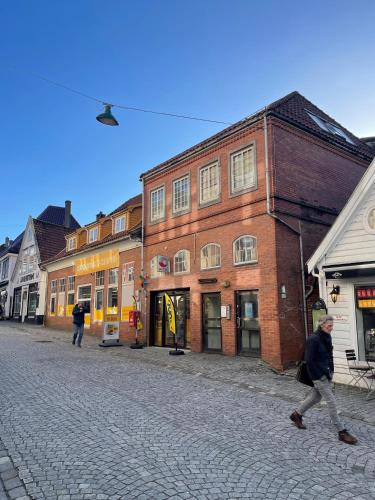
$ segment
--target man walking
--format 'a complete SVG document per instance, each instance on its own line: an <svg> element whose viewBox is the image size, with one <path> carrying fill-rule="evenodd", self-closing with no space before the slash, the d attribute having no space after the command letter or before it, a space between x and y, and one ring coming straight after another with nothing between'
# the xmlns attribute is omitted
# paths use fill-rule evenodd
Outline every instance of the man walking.
<svg viewBox="0 0 375 500"><path fill-rule="evenodd" d="M72 312L73 318L73 338L72 342L73 346L77 340L77 347L81 347L82 340L84 328L84 317L86 310L82 303L77 303L74 308Z"/></svg>
<svg viewBox="0 0 375 500"><path fill-rule="evenodd" d="M338 438L345 443L354 445L358 440L347 431L338 416L335 397L332 390L332 380L334 368L333 357L333 348L331 334L333 327L333 317L329 315L324 315L318 321L318 328L316 332L308 338L306 342L305 359L308 372L312 380L314 385L303 402L302 401L298 409L291 414L290 418L296 427L300 429L307 429L303 422L303 416L308 409L320 402L322 398L326 401L330 417L338 432Z"/></svg>

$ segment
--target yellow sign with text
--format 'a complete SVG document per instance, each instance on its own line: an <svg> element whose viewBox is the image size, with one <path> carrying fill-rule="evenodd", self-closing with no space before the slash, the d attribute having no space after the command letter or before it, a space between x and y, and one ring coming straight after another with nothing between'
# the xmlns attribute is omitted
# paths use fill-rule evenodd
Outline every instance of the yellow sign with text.
<svg viewBox="0 0 375 500"><path fill-rule="evenodd" d="M168 293L164 293L165 299L165 304L167 313L167 317L169 325L169 329L170 333L175 334L176 334L176 329L175 310L174 305L172 300Z"/></svg>
<svg viewBox="0 0 375 500"><path fill-rule="evenodd" d="M75 260L74 263L74 272L76 276L79 276L98 271L119 267L119 254L118 250L109 250L91 256Z"/></svg>
<svg viewBox="0 0 375 500"><path fill-rule="evenodd" d="M101 322L103 321L103 309L95 309L94 312L94 321Z"/></svg>
<svg viewBox="0 0 375 500"><path fill-rule="evenodd" d="M122 306L121 311L121 321L129 321L129 312L136 309L135 308L134 306Z"/></svg>

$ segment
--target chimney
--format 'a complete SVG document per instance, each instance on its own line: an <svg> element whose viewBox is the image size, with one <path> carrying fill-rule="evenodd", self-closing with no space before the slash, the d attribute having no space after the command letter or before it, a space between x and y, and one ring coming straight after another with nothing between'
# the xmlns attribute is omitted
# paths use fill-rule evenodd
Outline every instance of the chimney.
<svg viewBox="0 0 375 500"><path fill-rule="evenodd" d="M104 213L100 211L96 216L96 219L97 221L102 218L106 216L105 215Z"/></svg>
<svg viewBox="0 0 375 500"><path fill-rule="evenodd" d="M64 223L64 227L66 228L70 228L71 209L71 201L67 200L65 202L65 206Z"/></svg>
<svg viewBox="0 0 375 500"><path fill-rule="evenodd" d="M7 249L10 245L11 244L10 241L9 237L6 237L5 240L5 246Z"/></svg>

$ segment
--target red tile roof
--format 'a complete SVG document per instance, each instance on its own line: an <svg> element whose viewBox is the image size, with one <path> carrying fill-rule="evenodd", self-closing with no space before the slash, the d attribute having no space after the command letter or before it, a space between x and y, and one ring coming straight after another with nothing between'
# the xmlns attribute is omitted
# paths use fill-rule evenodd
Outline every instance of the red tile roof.
<svg viewBox="0 0 375 500"><path fill-rule="evenodd" d="M52 257L66 247L66 242L65 235L72 231L59 225L53 224L35 219L33 219L36 237L41 261L44 261Z"/></svg>

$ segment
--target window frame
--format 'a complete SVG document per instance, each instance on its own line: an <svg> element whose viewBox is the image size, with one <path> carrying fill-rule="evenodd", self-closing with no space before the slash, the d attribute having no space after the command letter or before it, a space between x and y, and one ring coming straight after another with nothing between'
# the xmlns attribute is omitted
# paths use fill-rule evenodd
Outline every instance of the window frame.
<svg viewBox="0 0 375 500"><path fill-rule="evenodd" d="M179 275L186 274L190 273L190 251L186 249L180 249L174 254L173 259L173 272L175 275ZM186 270L184 271L176 271L176 258L181 252L185 252L186 258Z"/></svg>
<svg viewBox="0 0 375 500"><path fill-rule="evenodd" d="M202 166L198 168L198 185L199 193L198 204L199 208L206 207L221 201L221 165L218 157L209 163ZM207 201L202 201L202 191L201 176L203 171L208 169L216 165L217 170L218 186L218 192L217 197L211 199Z"/></svg>
<svg viewBox="0 0 375 500"><path fill-rule="evenodd" d="M50 284L51 294L53 294L57 292L57 279L53 279L55 280L51 280Z"/></svg>
<svg viewBox="0 0 375 500"><path fill-rule="evenodd" d="M248 192L254 191L258 189L258 170L257 161L256 146L256 142L255 140L230 152L228 158L228 175L229 183L228 181L229 196L230 198L241 195ZM233 169L232 160L236 155L243 154L249 150L252 152L253 157L254 171L254 185L233 189Z"/></svg>
<svg viewBox="0 0 375 500"><path fill-rule="evenodd" d="M149 197L149 218L150 224L155 224L165 220L166 208L166 191L165 184L163 184L150 190ZM162 214L157 217L153 217L152 206L152 194L157 191L162 191L163 193L163 197Z"/></svg>
<svg viewBox="0 0 375 500"><path fill-rule="evenodd" d="M67 291L70 292L74 292L75 290L75 275L72 275L68 276L68 284ZM71 286L72 285L74 286Z"/></svg>
<svg viewBox="0 0 375 500"><path fill-rule="evenodd" d="M233 256L233 265L238 266L246 265L251 264L258 263L258 248L257 239L255 236L248 234L244 235L242 235L236 238L233 242L232 248ZM246 261L236 262L236 243L242 239L244 238L251 238L254 242L255 243L253 248L255 249L256 257L255 259L250 259L252 260ZM251 249L250 252L252 253Z"/></svg>
<svg viewBox="0 0 375 500"><path fill-rule="evenodd" d="M95 288L103 288L105 283L105 270L95 271ZM100 276L98 276L99 274L100 272Z"/></svg>
<svg viewBox="0 0 375 500"><path fill-rule="evenodd" d="M200 254L200 270L204 271L207 270L216 269L221 268L221 245L217 243L210 242L201 247ZM220 252L219 253L219 261L220 259L219 265L212 266L206 267L202 267L202 260L203 252L205 248L210 247L208 246L213 246L219 248ZM211 257L206 257L209 258Z"/></svg>
<svg viewBox="0 0 375 500"><path fill-rule="evenodd" d="M59 294L61 293L65 293L66 289L66 279L65 277L58 279L58 288Z"/></svg>
<svg viewBox="0 0 375 500"><path fill-rule="evenodd" d="M126 215L124 214L120 216L114 218L113 223L113 234L117 234L126 230ZM117 222L123 220L123 229L120 228L118 231L117 226Z"/></svg>
<svg viewBox="0 0 375 500"><path fill-rule="evenodd" d="M190 172L187 173L177 178L172 180L172 215L174 216L178 216L189 212L191 208L191 185ZM176 183L180 182L185 180L186 178L187 182L187 206L176 210L175 205Z"/></svg>
<svg viewBox="0 0 375 500"><path fill-rule="evenodd" d="M108 288L113 287L118 287L118 282L119 268L112 268L108 270ZM111 275L115 276L116 277L115 281L111 282ZM113 273L110 272L113 271L117 271Z"/></svg>
<svg viewBox="0 0 375 500"><path fill-rule="evenodd" d="M75 250L77 247L77 237L75 236L73 237L71 237L67 238L67 242L66 251L69 252ZM74 242L73 243L73 244L70 243Z"/></svg>
<svg viewBox="0 0 375 500"><path fill-rule="evenodd" d="M132 261L131 262L127 262L123 264L122 279L122 283L134 283L135 279L135 263L136 262ZM130 275L129 272L130 269L132 269L132 273ZM129 276L133 278L134 279L129 279Z"/></svg>
<svg viewBox="0 0 375 500"><path fill-rule="evenodd" d="M99 240L99 226L97 225L89 229L88 230L88 243L90 244L95 242ZM91 239L91 235L93 231L95 231L96 229L96 239Z"/></svg>

